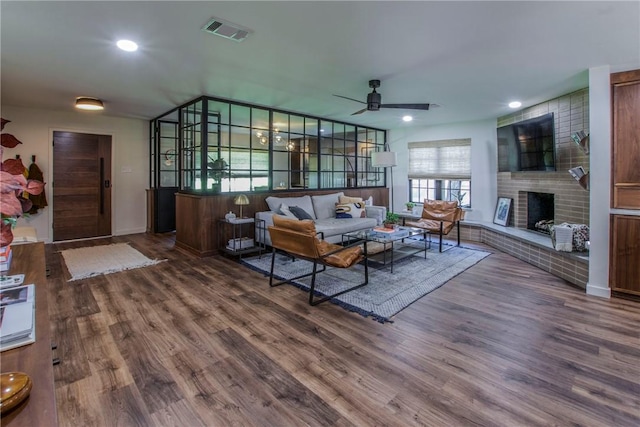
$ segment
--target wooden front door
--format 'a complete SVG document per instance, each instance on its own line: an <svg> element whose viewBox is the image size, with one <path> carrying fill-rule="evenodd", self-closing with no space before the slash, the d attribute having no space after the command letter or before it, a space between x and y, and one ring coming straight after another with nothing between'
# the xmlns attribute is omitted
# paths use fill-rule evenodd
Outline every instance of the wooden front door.
<svg viewBox="0 0 640 427"><path fill-rule="evenodd" d="M111 136L53 131L53 241L58 241L111 235Z"/></svg>

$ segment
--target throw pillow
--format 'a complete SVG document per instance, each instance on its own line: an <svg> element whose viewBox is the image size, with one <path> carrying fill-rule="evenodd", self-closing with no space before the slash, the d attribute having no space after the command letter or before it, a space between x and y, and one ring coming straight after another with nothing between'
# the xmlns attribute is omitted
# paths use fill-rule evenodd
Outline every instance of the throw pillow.
<svg viewBox="0 0 640 427"><path fill-rule="evenodd" d="M340 196L339 199L339 203L342 204L354 203L359 202L363 202L363 198L361 197L344 196Z"/></svg>
<svg viewBox="0 0 640 427"><path fill-rule="evenodd" d="M279 208L279 213L287 217L288 218L294 219L298 219L290 210L288 205L282 203Z"/></svg>
<svg viewBox="0 0 640 427"><path fill-rule="evenodd" d="M290 206L289 209L290 211L297 219L302 220L308 219L313 221L313 217L307 212L303 209L297 206Z"/></svg>
<svg viewBox="0 0 640 427"><path fill-rule="evenodd" d="M336 218L344 219L347 218L366 218L366 210L364 202L357 202L355 203L342 203L336 204Z"/></svg>
<svg viewBox="0 0 640 427"><path fill-rule="evenodd" d="M362 197L340 196L339 201L339 203L349 203L364 202L366 206L373 206L373 199L371 195L370 197L365 200L364 201Z"/></svg>
<svg viewBox="0 0 640 427"><path fill-rule="evenodd" d="M315 219L314 209L312 203L311 197L308 195L298 197L280 197L268 196L265 200L270 210L277 213L282 213L279 210L281 204L284 203L290 206L297 206L302 208L309 213L312 217L312 219Z"/></svg>

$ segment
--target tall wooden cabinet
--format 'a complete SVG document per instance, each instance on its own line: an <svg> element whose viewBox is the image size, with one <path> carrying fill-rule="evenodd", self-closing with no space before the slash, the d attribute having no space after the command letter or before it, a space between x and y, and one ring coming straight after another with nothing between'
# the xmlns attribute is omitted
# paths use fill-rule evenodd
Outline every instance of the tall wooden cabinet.
<svg viewBox="0 0 640 427"><path fill-rule="evenodd" d="M640 296L640 216L616 215L611 215L611 240L610 275L610 282L612 291L625 293Z"/></svg>
<svg viewBox="0 0 640 427"><path fill-rule="evenodd" d="M611 208L625 210L624 214L611 214L610 259L610 283L612 291L640 296L640 119L640 69L626 72L611 74L612 114L612 155L611 174L612 180L611 197Z"/></svg>

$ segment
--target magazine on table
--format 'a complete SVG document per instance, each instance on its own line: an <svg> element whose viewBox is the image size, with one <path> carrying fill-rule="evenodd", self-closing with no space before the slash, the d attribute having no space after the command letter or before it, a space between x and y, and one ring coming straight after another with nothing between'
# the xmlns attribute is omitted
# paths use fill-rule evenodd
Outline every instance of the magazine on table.
<svg viewBox="0 0 640 427"><path fill-rule="evenodd" d="M4 306L13 304L28 302L35 303L35 297L34 295L35 291L35 287L32 283L28 285L20 286L19 287L7 288L0 290L0 306Z"/></svg>
<svg viewBox="0 0 640 427"><path fill-rule="evenodd" d="M25 275L23 274L18 274L14 275L2 276L0 278L0 289L10 288L15 287L21 285L24 281Z"/></svg>
<svg viewBox="0 0 640 427"><path fill-rule="evenodd" d="M411 233L405 229L398 228L394 229L389 229L381 227L374 227L373 231L373 235L379 238L397 238L403 236L407 236Z"/></svg>
<svg viewBox="0 0 640 427"><path fill-rule="evenodd" d="M384 233L389 234L395 233L395 232L399 231L398 229L394 228L388 228L381 226L377 226L372 229L376 232Z"/></svg>
<svg viewBox="0 0 640 427"><path fill-rule="evenodd" d="M12 260L13 254L13 250L9 250L8 255L5 256L5 260L1 261L0 262L0 271L8 271L10 268Z"/></svg>
<svg viewBox="0 0 640 427"><path fill-rule="evenodd" d="M0 352L35 342L35 311L32 302L24 302L22 303L12 304L0 307Z"/></svg>
<svg viewBox="0 0 640 427"><path fill-rule="evenodd" d="M35 342L35 285L30 284L28 285L2 289L0 292L0 352Z"/></svg>

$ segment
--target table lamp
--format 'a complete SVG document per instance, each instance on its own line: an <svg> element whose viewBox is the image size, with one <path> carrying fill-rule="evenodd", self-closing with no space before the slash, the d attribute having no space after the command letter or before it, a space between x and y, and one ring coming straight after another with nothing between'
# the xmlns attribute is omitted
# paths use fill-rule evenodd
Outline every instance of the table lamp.
<svg viewBox="0 0 640 427"><path fill-rule="evenodd" d="M247 205L250 203L250 202L247 196L243 194L240 194L234 198L234 204L240 206L240 214L239 218L244 218L243 215L242 210L242 206Z"/></svg>

